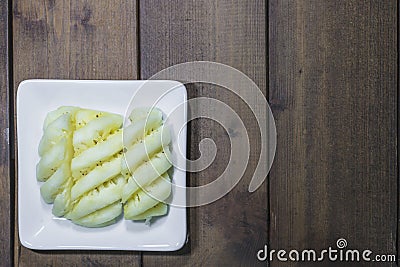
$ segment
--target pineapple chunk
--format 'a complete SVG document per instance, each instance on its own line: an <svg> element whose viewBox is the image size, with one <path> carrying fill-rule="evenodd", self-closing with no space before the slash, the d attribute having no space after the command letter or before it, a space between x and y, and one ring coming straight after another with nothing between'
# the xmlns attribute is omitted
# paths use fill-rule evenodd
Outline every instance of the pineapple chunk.
<svg viewBox="0 0 400 267"><path fill-rule="evenodd" d="M87 175L76 181L75 185L72 187L71 196L73 202L87 192L102 184L107 181L120 174L121 168L121 155L120 157L115 158L108 162L96 167L90 172Z"/></svg>
<svg viewBox="0 0 400 267"><path fill-rule="evenodd" d="M145 107L143 108L136 108L132 110L130 116L129 114L129 118L132 123L133 124L141 120L149 120L150 117L155 116L153 117L158 117L161 122L162 120L162 111L157 108L149 108Z"/></svg>
<svg viewBox="0 0 400 267"><path fill-rule="evenodd" d="M130 218L128 219L137 221L138 220L149 220L153 217L162 216L168 213L168 205L164 203L161 202L139 215L130 217Z"/></svg>
<svg viewBox="0 0 400 267"><path fill-rule="evenodd" d="M78 129L82 128L83 127L89 122L97 118L98 118L109 115L116 115L110 113L101 111L86 109L81 109L76 113L75 118L75 128Z"/></svg>
<svg viewBox="0 0 400 267"><path fill-rule="evenodd" d="M164 127L160 127L149 135L145 137L143 141L137 143L126 151L125 157L122 161L122 173L125 177L129 177L132 172L135 171L138 166L146 161L151 157L157 152L163 149L163 147L169 144L171 140L170 132Z"/></svg>
<svg viewBox="0 0 400 267"><path fill-rule="evenodd" d="M37 166L37 179L40 181L46 181L40 188L41 194L44 200L48 203L57 202L55 212L60 214L66 201L64 198L66 193L62 193L68 184L68 180L71 176L70 163L73 153L72 143L73 117L78 108L74 107L60 107L60 108L49 113L46 118L44 125L44 133L39 146L39 153L42 157ZM61 195L56 202L56 199L58 194Z"/></svg>
<svg viewBox="0 0 400 267"><path fill-rule="evenodd" d="M162 119L160 116L156 116L151 114L146 121L146 119L144 119L136 122L124 128L123 140L124 146L129 148L130 146L143 139L146 135L147 134L153 130L159 128L162 124Z"/></svg>
<svg viewBox="0 0 400 267"><path fill-rule="evenodd" d="M62 115L65 114L70 114L74 115L79 108L78 107L68 106L62 106L56 110L49 112L46 117L44 122L43 129L44 130L54 121Z"/></svg>
<svg viewBox="0 0 400 267"><path fill-rule="evenodd" d="M67 213L71 210L72 206L70 195L71 190L73 182L71 176L67 181L63 187L62 193L57 195L54 201L52 212L54 215L60 217Z"/></svg>
<svg viewBox="0 0 400 267"><path fill-rule="evenodd" d="M125 179L123 176L119 176L103 185L100 186L81 198L77 204L73 207L72 211L68 214L68 218L74 220L78 219L103 208L117 201L120 201L122 193L122 189L125 183Z"/></svg>
<svg viewBox="0 0 400 267"><path fill-rule="evenodd" d="M151 160L146 162L140 166L133 172L132 176L128 179L128 183L124 187L122 198L123 203L125 203L131 195L135 193L139 188L138 184L141 186L145 186L151 183L156 179L162 174L166 172L171 166L171 164L168 159L167 154L170 151L167 149L159 153L154 156Z"/></svg>
<svg viewBox="0 0 400 267"><path fill-rule="evenodd" d="M165 173L151 184L145 187L144 190L140 190L136 193L125 203L124 208L124 215L125 219L130 219L141 214L159 203L159 201L163 201L168 198L171 192L171 188L170 179L167 173Z"/></svg>
<svg viewBox="0 0 400 267"><path fill-rule="evenodd" d="M39 145L39 155L42 156L64 137L66 137L72 133L73 127L71 119L71 113L67 113L62 115L49 124L49 126L45 129Z"/></svg>
<svg viewBox="0 0 400 267"><path fill-rule="evenodd" d="M50 176L54 174L59 166L65 161L68 154L68 150L70 150L69 142L66 138L62 138L59 142L52 147L48 152L43 155L36 167L36 175L38 181L46 181Z"/></svg>
<svg viewBox="0 0 400 267"><path fill-rule="evenodd" d="M96 118L90 121L83 127L75 131L73 135L73 143L76 155L85 150L96 145L98 142L103 141L114 131L118 130L122 125L122 116L118 115L111 114Z"/></svg>
<svg viewBox="0 0 400 267"><path fill-rule="evenodd" d="M110 158L115 154L122 150L122 131L120 130L115 133L109 136L107 140L100 142L95 146L88 149L84 151L76 157L72 159L71 167L72 171L72 174L75 179L78 179L87 174L87 172L103 162Z"/></svg>
<svg viewBox="0 0 400 267"><path fill-rule="evenodd" d="M42 196L46 203L53 203L58 193L62 192L62 186L67 180L67 179L71 177L71 173L69 163L63 163L51 177L41 186L40 191Z"/></svg>
<svg viewBox="0 0 400 267"><path fill-rule="evenodd" d="M117 217L122 213L122 204L118 201L106 207L96 211L86 216L72 221L76 224L87 227L100 227L104 226L104 224L113 220Z"/></svg>

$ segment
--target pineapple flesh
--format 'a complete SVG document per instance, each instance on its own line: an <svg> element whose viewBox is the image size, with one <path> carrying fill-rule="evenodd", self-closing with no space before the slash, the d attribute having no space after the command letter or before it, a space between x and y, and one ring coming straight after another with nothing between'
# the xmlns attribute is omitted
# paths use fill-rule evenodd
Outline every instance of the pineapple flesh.
<svg viewBox="0 0 400 267"><path fill-rule="evenodd" d="M169 130L163 125L162 112L157 109L139 108L132 111L129 117L131 124L122 129L123 119L121 115L100 111L64 106L48 114L44 122L42 138L39 145L38 151L40 158L36 168L38 182L43 182L40 189L41 195L46 203L53 203L52 213L56 216L64 216L76 224L85 227L102 227L110 225L118 221L124 210L124 218L128 220L149 220L153 217L162 216L168 213L168 205L162 202L171 195L171 188L170 179L167 172L171 167L170 154L168 147L171 141Z"/></svg>

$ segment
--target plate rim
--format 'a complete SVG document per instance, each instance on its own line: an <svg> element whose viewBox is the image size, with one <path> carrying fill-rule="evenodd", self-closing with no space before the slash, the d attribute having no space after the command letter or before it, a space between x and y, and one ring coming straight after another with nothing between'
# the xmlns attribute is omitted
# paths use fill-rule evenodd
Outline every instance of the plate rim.
<svg viewBox="0 0 400 267"><path fill-rule="evenodd" d="M21 211L20 190L21 186L19 177L20 173L19 171L21 165L19 154L21 153L19 144L20 142L19 128L20 122L19 116L20 112L20 100L24 97L25 91L29 88L29 84L34 83L34 84L41 83L60 83L93 84L105 84L123 83L127 84L132 83L160 83L171 82L182 88L184 102L186 103L184 115L184 121L186 122L184 126L186 134L184 139L185 149L185 154L187 149L187 111L188 113L187 104L188 99L187 96L187 89L185 85L179 81L173 80L95 80L89 79L85 80L63 79L27 79L20 82L17 88L16 97L16 138L17 149L16 151L17 161L16 176L15 174L16 183L18 187L16 201L14 208L18 208L17 214L18 218L18 235L21 245L29 249L38 250L47 250L51 251L64 250L94 250L103 251L107 250L122 251L151 251L170 252L177 251L183 248L188 241L188 232L187 225L188 215L187 208L181 208L184 209L183 232L182 238L176 246L170 246L161 250L160 247L142 247L141 249L130 247L101 247L100 245L82 246L78 245L65 247L61 246L54 247L45 245L41 246L33 245L26 241L28 239L23 237L24 232L20 230L23 223L21 221ZM187 184L187 175L185 171L184 178L184 183Z"/></svg>

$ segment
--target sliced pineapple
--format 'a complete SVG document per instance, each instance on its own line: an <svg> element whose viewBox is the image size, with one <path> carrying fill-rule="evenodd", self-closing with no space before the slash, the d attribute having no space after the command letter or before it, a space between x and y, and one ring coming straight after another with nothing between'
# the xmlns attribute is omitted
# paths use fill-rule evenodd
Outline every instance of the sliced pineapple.
<svg viewBox="0 0 400 267"><path fill-rule="evenodd" d="M94 212L81 218L72 221L76 224L87 227L103 227L103 226L111 224L115 222L114 219L121 215L122 211L122 204L118 201L108 206Z"/></svg>
<svg viewBox="0 0 400 267"><path fill-rule="evenodd" d="M72 134L73 128L72 117L70 113L62 114L62 115L50 123L45 130L40 142L39 147L39 156L42 156L48 151L64 137L68 138Z"/></svg>
<svg viewBox="0 0 400 267"><path fill-rule="evenodd" d="M123 190L122 201L124 203L141 187L145 186L151 183L156 179L162 174L164 173L172 166L167 156L168 150L163 150L157 154L152 158L137 168L129 179Z"/></svg>
<svg viewBox="0 0 400 267"><path fill-rule="evenodd" d="M171 139L170 132L164 127L160 127L147 136L142 141L138 142L126 151L124 159L122 161L122 169L121 171L124 176L127 177L131 176L131 173L136 170L139 165L150 159L153 155L161 150L170 143Z"/></svg>
<svg viewBox="0 0 400 267"><path fill-rule="evenodd" d="M107 139L98 143L94 146L82 152L77 156L73 158L71 164L72 174L75 179L79 179L83 176L88 174L90 170L101 164L120 152L122 152L122 130L117 130L114 134L110 135Z"/></svg>
<svg viewBox="0 0 400 267"><path fill-rule="evenodd" d="M134 221L141 220L149 220L155 217L166 215L168 211L168 205L164 203L161 202L144 212L136 216L129 217L130 220L136 220Z"/></svg>
<svg viewBox="0 0 400 267"><path fill-rule="evenodd" d="M75 128L78 129L79 129L83 127L87 125L86 124L94 119L102 117L108 115L112 114L110 113L101 111L86 109L80 109L77 113L76 111L75 120Z"/></svg>
<svg viewBox="0 0 400 267"><path fill-rule="evenodd" d="M171 141L169 130L163 124L161 110L144 108L134 109L130 115L131 125L122 130L122 116L111 113L74 107L61 107L49 113L45 119L43 136L40 142L38 151L41 158L37 166L37 179L44 182L40 189L43 199L48 203L54 203L52 213L57 216L65 216L76 224L88 227L103 227L114 223L121 214L124 201L125 218L132 220L148 220L152 217L166 215L169 206L160 202L165 200L171 194L171 186L167 171L171 166L168 146ZM123 158L123 146L126 153Z"/></svg>
<svg viewBox="0 0 400 267"><path fill-rule="evenodd" d="M121 170L121 156L117 157L112 159L112 160L94 168L94 169L85 176L75 182L74 187L73 185L71 195L73 202L87 192L91 190L120 174Z"/></svg>
<svg viewBox="0 0 400 267"><path fill-rule="evenodd" d="M72 207L72 204L70 194L73 182L72 177L69 177L66 183L64 184L62 192L56 196L53 207L52 212L54 215L60 217L64 215L70 211Z"/></svg>
<svg viewBox="0 0 400 267"><path fill-rule="evenodd" d="M67 179L71 177L70 163L64 162L57 170L46 182L42 184L41 189L40 187L41 194L46 203L53 203L57 195L63 190L63 186Z"/></svg>
<svg viewBox="0 0 400 267"><path fill-rule="evenodd" d="M80 109L78 107L68 106L64 106L60 107L56 110L49 112L46 117L44 122L43 129L44 130L46 130L49 125L54 121L61 116L65 114L70 114L73 116L75 116L76 112Z"/></svg>
<svg viewBox="0 0 400 267"><path fill-rule="evenodd" d="M105 207L117 201L121 201L122 190L125 183L125 179L123 176L119 176L105 183L98 187L79 199L77 203L73 208L71 212L68 214L68 218L74 220L85 216L89 214Z"/></svg>
<svg viewBox="0 0 400 267"><path fill-rule="evenodd" d="M165 173L148 186L144 187L144 190L140 190L136 193L125 203L124 208L124 218L130 220L148 210L156 205L161 201L166 200L169 196L171 192L171 185L169 177L167 173Z"/></svg>
<svg viewBox="0 0 400 267"><path fill-rule="evenodd" d="M66 138L62 138L59 142L52 147L40 160L36 167L36 176L38 181L45 181L56 172L58 168L65 160L67 154L68 148L68 142Z"/></svg>
<svg viewBox="0 0 400 267"><path fill-rule="evenodd" d="M124 140L125 152L121 170L123 175L128 179L127 183L124 187L122 195L122 201L124 203L124 214L125 219L134 220L146 220L146 222L153 217L167 214L167 205L159 202L166 199L170 194L171 190L171 186L167 172L172 166L170 162L171 157L168 146L171 141L170 131L162 123L162 112L157 109L139 108L133 110L129 117L132 123L124 132ZM138 129L142 128L142 134Z"/></svg>
<svg viewBox="0 0 400 267"><path fill-rule="evenodd" d="M71 190L71 200L74 208L65 216L77 224L92 227L99 227L111 223L114 218L121 213L121 204L118 215L109 217L109 214L113 214L117 208L113 203L120 203L123 185L124 187L126 180L121 174L122 142L122 116L105 112L84 109L76 113L76 130L73 136L73 140L74 156L71 162L71 168L74 184Z"/></svg>
<svg viewBox="0 0 400 267"><path fill-rule="evenodd" d="M140 108L136 108L132 110L129 116L129 118L132 124L134 124L139 121L148 119L151 117L158 117L161 122L162 120L162 111L157 108L153 108L144 107Z"/></svg>
<svg viewBox="0 0 400 267"><path fill-rule="evenodd" d="M162 118L160 114L156 113L152 114L150 114L148 118L144 118L135 122L124 128L124 133L123 137L124 139L123 144L124 142L124 147L128 148L137 142L143 139L147 134L155 129L159 128L162 124Z"/></svg>
<svg viewBox="0 0 400 267"><path fill-rule="evenodd" d="M72 182L70 165L73 154L72 139L72 135L74 128L74 116L78 109L77 107L71 107L65 106L49 113L46 117L43 128L44 132L39 145L39 155L42 157L37 165L37 180L46 182L40 187L41 194L46 203L50 203L54 202L53 213L57 216L61 216L70 209L70 190L72 186Z"/></svg>
<svg viewBox="0 0 400 267"><path fill-rule="evenodd" d="M73 143L76 156L81 152L96 145L97 143L102 141L106 139L111 133L121 128L122 124L122 117L119 115L111 114L109 115L100 117L94 119L86 124L85 127L82 127L74 132L73 137Z"/></svg>

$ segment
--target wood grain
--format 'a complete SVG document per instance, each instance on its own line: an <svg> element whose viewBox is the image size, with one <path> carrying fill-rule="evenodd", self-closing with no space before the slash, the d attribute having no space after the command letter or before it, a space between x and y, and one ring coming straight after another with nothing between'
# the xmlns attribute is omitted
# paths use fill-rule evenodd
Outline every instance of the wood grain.
<svg viewBox="0 0 400 267"><path fill-rule="evenodd" d="M307 1L269 0L270 98L276 119L278 138L277 152L273 168L270 174L270 249L324 249L330 246L336 248L336 239L343 238L347 239L348 249L370 249L375 253L396 254L398 185L397 139L398 68L397 63L397 1ZM270 266L298 266L294 263L279 263L276 259ZM396 264L380 263L375 266L391 266Z"/></svg>
<svg viewBox="0 0 400 267"><path fill-rule="evenodd" d="M199 60L215 61L235 67L249 76L259 85L261 90L266 94L266 67L265 12L265 1L213 1L209 0L195 1L153 1L140 1L140 27L141 77L145 79L165 68L178 63ZM219 99L232 107L241 117L246 124L251 142L251 153L249 166L242 181L226 196L214 203L189 210L189 242L185 248L175 253L143 253L143 266L254 266L263 264L257 261L256 253L267 241L267 183L251 195L247 189L259 155L260 140L256 123L248 107L235 95L219 87L202 84L187 85L189 97L194 98L202 96ZM192 122L189 127L189 158L194 159L199 157L199 142L204 138L212 138L218 146L217 158L209 168L201 172L188 174L188 181L191 186L205 184L215 179L225 169L230 153L229 138L221 126L210 120L200 119ZM208 106L195 106L194 109L208 109Z"/></svg>
<svg viewBox="0 0 400 267"><path fill-rule="evenodd" d="M1 266L9 266L12 264L11 247L11 224L11 217L12 213L10 207L11 196L10 195L10 181L9 138L9 93L8 66L9 57L8 50L8 25L8 5L7 1L2 1L0 4L0 88L3 88L0 91L0 226L0 252Z"/></svg>
<svg viewBox="0 0 400 267"><path fill-rule="evenodd" d="M267 264L256 261L256 252L267 243L270 249L324 249L330 246L335 247L337 238L345 238L352 249L367 249L384 254L399 254L398 217L399 210L397 137L398 83L398 4L395 0L379 1L350 0L342 2L313 0L297 1L282 0L256 1L201 0L145 1L125 1L119 2L88 0L13 0L13 24L14 94L20 81L30 78L101 79L145 79L173 64L196 60L207 60L225 63L242 71L255 81L269 98L275 116L278 133L278 145L269 185L265 184L252 195L246 191L259 154L260 139L253 116L247 106L233 94L216 86L197 84L187 86L190 98L205 96L219 99L235 109L248 127L251 144L250 164L244 178L232 192L213 204L189 210L189 242L182 250L174 253L144 253L124 252L64 251L37 252L21 247L15 227L14 261L16 265L33 266L254 266ZM8 91L3 89L0 94L0 160L0 258L5 266L11 265L10 214L9 146L6 131L8 124ZM189 184L193 186L210 182L224 170L230 153L228 135L217 123L204 119L193 121L189 127L189 157L193 159L200 156L198 145L206 137L212 138L219 146L216 161L205 171L188 175ZM8 88L7 69L7 0L0 3L0 88ZM279 262L275 259L270 266L296 266L301 264ZM324 266L342 264L325 262ZM265 32L269 29L269 41Z"/></svg>
<svg viewBox="0 0 400 267"><path fill-rule="evenodd" d="M76 0L71 1L65 0L56 1L50 0L31 1L27 0L15 0L13 8L14 64L15 93L18 85L22 80L31 78L80 79L137 79L137 66L136 5L135 1L115 2L91 0L80 1ZM130 252L89 252L85 251L71 252L45 252L33 251L20 246L16 230L15 241L15 264L22 266L135 266L140 266L140 253Z"/></svg>

